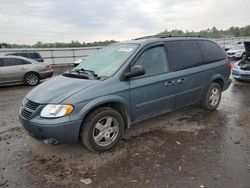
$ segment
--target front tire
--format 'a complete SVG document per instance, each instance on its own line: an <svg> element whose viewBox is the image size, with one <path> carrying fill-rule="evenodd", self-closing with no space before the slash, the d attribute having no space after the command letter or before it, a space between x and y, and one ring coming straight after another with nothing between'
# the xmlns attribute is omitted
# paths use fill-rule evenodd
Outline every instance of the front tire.
<svg viewBox="0 0 250 188"><path fill-rule="evenodd" d="M202 102L202 104L203 108L204 108L211 111L215 111L217 108L220 102L221 98L221 86L217 83L213 82L209 87L207 91L206 95Z"/></svg>
<svg viewBox="0 0 250 188"><path fill-rule="evenodd" d="M119 112L111 108L107 107L103 107L95 110L88 115L85 119L82 126L83 126L80 135L81 137L81 141L86 148L92 151L99 152L103 152L111 149L112 148L118 143L121 138L123 134L124 128L124 122L122 117Z"/></svg>
<svg viewBox="0 0 250 188"><path fill-rule="evenodd" d="M25 85L26 84L30 86L34 86L38 84L39 84L40 80L40 77L37 73L33 72L29 72L31 73L27 73L24 78Z"/></svg>

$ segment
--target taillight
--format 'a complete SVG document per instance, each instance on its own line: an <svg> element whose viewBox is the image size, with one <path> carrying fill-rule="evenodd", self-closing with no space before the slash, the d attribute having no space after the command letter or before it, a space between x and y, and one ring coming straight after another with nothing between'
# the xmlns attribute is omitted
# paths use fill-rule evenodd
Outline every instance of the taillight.
<svg viewBox="0 0 250 188"><path fill-rule="evenodd" d="M46 68L46 69L51 70L52 69L50 64L44 64Z"/></svg>
<svg viewBox="0 0 250 188"><path fill-rule="evenodd" d="M227 65L227 66L229 70L230 72L232 68L232 64L229 62Z"/></svg>

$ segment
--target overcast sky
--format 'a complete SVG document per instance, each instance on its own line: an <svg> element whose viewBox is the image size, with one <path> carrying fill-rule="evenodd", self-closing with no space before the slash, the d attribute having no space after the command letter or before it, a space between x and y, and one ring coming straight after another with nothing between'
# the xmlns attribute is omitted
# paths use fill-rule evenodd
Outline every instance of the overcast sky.
<svg viewBox="0 0 250 188"><path fill-rule="evenodd" d="M0 42L33 44L38 41L47 42L56 42L54 41L67 42L73 40L85 41L106 40L112 39L120 41L142 36L158 33L166 29L170 30L174 29L191 30L195 31L210 28L214 26L220 29L226 29L232 26L244 26L250 24L250 0L153 0L79 0L0 0Z"/></svg>

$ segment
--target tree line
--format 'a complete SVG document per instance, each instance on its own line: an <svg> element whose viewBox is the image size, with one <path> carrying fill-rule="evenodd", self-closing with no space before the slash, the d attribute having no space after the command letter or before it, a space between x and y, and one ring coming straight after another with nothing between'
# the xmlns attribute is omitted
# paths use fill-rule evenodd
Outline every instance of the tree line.
<svg viewBox="0 0 250 188"><path fill-rule="evenodd" d="M22 44L16 44L0 43L0 48L62 48L79 47L89 47L102 46L106 46L113 43L118 42L114 40L97 41L93 42L80 42L76 40L72 40L72 41L67 43L65 42L46 43L43 43L39 41L36 43L32 45Z"/></svg>
<svg viewBox="0 0 250 188"><path fill-rule="evenodd" d="M213 27L210 29L203 30L199 31L187 31L189 30L184 31L175 29L175 30L168 31L168 29L166 29L162 32L158 33L159 35L180 36L198 36L210 38L214 38L235 37L241 37L250 36L250 25L248 25L244 27L231 27L228 29L224 30L220 30L215 27ZM22 44L16 44L0 43L0 48L57 48L76 47L87 47L102 46L106 46L113 43L118 42L114 40L99 41L91 42L80 42L76 40L72 40L72 41L67 43L65 42L46 43L40 42L40 41L32 45Z"/></svg>
<svg viewBox="0 0 250 188"><path fill-rule="evenodd" d="M203 30L195 32L196 31L184 31L175 29L175 30L168 31L167 29L162 32L159 33L159 35L179 36L198 36L210 38L216 38L235 37L243 37L250 36L250 25L248 25L244 27L231 27L228 29L224 30L220 30L215 27L213 27L210 29Z"/></svg>

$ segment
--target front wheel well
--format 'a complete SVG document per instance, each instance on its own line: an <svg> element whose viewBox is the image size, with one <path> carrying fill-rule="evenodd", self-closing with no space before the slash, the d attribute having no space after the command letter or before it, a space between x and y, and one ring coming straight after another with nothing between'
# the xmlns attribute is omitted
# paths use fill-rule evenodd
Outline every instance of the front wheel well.
<svg viewBox="0 0 250 188"><path fill-rule="evenodd" d="M125 130L129 128L131 123L131 120L127 110L125 106L122 104L118 102L109 102L105 103L95 107L88 112L85 116L84 119L92 112L98 108L104 107L108 107L113 109L120 113L124 121L124 128Z"/></svg>

